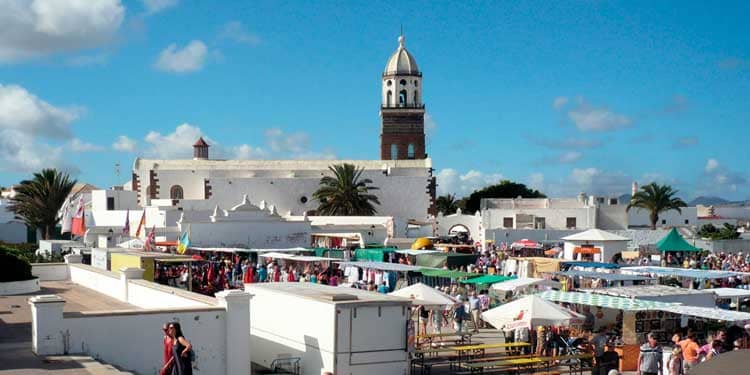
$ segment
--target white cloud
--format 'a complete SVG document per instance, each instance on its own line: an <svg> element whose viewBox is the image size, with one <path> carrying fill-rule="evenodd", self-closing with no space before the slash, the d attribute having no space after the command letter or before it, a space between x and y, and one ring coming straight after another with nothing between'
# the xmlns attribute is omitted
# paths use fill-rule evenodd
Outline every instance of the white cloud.
<svg viewBox="0 0 750 375"><path fill-rule="evenodd" d="M568 151L563 153L559 156L557 161L562 164L574 163L575 162L581 159L583 155L581 152L575 151Z"/></svg>
<svg viewBox="0 0 750 375"><path fill-rule="evenodd" d="M155 131L151 131L146 135L144 139L148 147L145 151L145 154L150 157L154 157L160 159L187 159L192 158L193 149L192 147L198 138L202 137L212 146L216 146L214 142L204 134L200 128L187 123L183 123L175 128L175 131L164 135Z"/></svg>
<svg viewBox="0 0 750 375"><path fill-rule="evenodd" d="M500 174L488 174L475 170L470 170L464 174L460 174L457 170L451 168L447 168L439 171L436 176L438 185L437 190L438 195L450 194L454 194L458 197L463 197L468 195L475 190L491 184L497 183L504 177Z"/></svg>
<svg viewBox="0 0 750 375"><path fill-rule="evenodd" d="M631 119L624 115L616 113L604 107L597 108L587 103L584 99L580 99L579 104L568 112L568 117L580 131L610 131L622 128L629 127L632 123Z"/></svg>
<svg viewBox="0 0 750 375"><path fill-rule="evenodd" d="M712 172L716 170L720 165L718 161L718 160L711 158L709 159L708 159L706 164L705 167L705 171L708 172Z"/></svg>
<svg viewBox="0 0 750 375"><path fill-rule="evenodd" d="M167 9L176 6L179 2L179 0L141 0L145 9L147 14L151 15Z"/></svg>
<svg viewBox="0 0 750 375"><path fill-rule="evenodd" d="M251 159L264 159L267 157L267 153L259 147L254 147L250 145L246 144L241 144L243 145L232 147L232 153L234 158L244 160Z"/></svg>
<svg viewBox="0 0 750 375"><path fill-rule="evenodd" d="M19 85L0 85L0 129L7 130L14 130L32 136L39 136L58 139L68 139L72 137L72 132L69 125L80 116L82 108L64 108L56 107L40 99Z"/></svg>
<svg viewBox="0 0 750 375"><path fill-rule="evenodd" d="M131 152L135 151L137 145L136 141L126 136L121 135L117 139L112 145L113 149L117 151L126 152Z"/></svg>
<svg viewBox="0 0 750 375"><path fill-rule="evenodd" d="M33 0L2 0L0 4L0 62L16 62L55 53L98 47L111 41L119 29L125 16L125 8L119 0Z"/></svg>
<svg viewBox="0 0 750 375"><path fill-rule="evenodd" d="M544 188L546 187L545 182L545 178L544 174L540 173L532 173L529 177L528 182L529 180L529 187L536 190L543 192L547 189Z"/></svg>
<svg viewBox="0 0 750 375"><path fill-rule="evenodd" d="M429 136L434 134L437 129L438 125L433 118L429 113L425 113L424 120L424 129L425 133Z"/></svg>
<svg viewBox="0 0 750 375"><path fill-rule="evenodd" d="M161 52L154 66L159 70L175 73L186 73L198 71L203 68L208 53L208 49L202 41L198 40L193 40L180 50L176 44L171 44Z"/></svg>
<svg viewBox="0 0 750 375"><path fill-rule="evenodd" d="M241 22L237 21L231 21L224 24L221 29L219 35L220 38L232 40L236 42L251 45L255 45L259 44L261 40L259 36L253 33L249 32L246 28Z"/></svg>
<svg viewBox="0 0 750 375"><path fill-rule="evenodd" d="M69 148L74 152L87 152L102 151L103 147L86 142L81 140L77 138L73 138L69 144Z"/></svg>
<svg viewBox="0 0 750 375"><path fill-rule="evenodd" d="M72 170L63 160L63 146L49 144L48 141L69 141L70 149L81 149L89 146L73 137L71 123L79 117L83 109L56 107L41 99L20 86L14 85L0 85L0 170L22 172L36 171L41 168L50 167Z"/></svg>
<svg viewBox="0 0 750 375"><path fill-rule="evenodd" d="M284 131L278 128L270 128L265 131L266 143L272 152L286 154L296 154L308 151L310 142L309 135L304 132L285 133Z"/></svg>
<svg viewBox="0 0 750 375"><path fill-rule="evenodd" d="M559 110L565 106L568 102L569 100L567 97L561 96L553 99L553 101L552 105L555 110Z"/></svg>

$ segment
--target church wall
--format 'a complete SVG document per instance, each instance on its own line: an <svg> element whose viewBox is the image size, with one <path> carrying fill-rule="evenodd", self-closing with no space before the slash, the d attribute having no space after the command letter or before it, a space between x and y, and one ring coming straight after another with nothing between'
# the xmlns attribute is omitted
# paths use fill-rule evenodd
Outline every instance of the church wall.
<svg viewBox="0 0 750 375"><path fill-rule="evenodd" d="M190 229L190 239L193 246L215 246L261 248L279 248L306 247L310 245L310 239L311 227L309 222L289 222L275 221L263 222L253 221L219 222L195 222L189 223Z"/></svg>

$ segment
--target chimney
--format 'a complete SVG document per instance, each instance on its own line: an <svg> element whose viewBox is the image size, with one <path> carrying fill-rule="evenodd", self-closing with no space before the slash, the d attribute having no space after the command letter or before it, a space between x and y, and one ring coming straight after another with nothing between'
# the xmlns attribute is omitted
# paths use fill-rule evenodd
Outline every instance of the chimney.
<svg viewBox="0 0 750 375"><path fill-rule="evenodd" d="M208 160L209 156L208 150L209 146L201 136L193 146L194 150L194 154L193 159L196 160Z"/></svg>

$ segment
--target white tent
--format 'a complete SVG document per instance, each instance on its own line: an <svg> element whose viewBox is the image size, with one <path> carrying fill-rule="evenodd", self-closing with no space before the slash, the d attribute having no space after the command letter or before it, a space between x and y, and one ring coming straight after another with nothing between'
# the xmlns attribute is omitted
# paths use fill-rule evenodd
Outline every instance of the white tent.
<svg viewBox="0 0 750 375"><path fill-rule="evenodd" d="M566 309L554 303L545 300L539 297L532 295L514 301L494 308L482 313L482 319L498 329L509 330L525 326L529 328L540 325L552 325L569 324L572 322L581 321L585 318L582 315Z"/></svg>
<svg viewBox="0 0 750 375"><path fill-rule="evenodd" d="M563 258L569 260L582 260L581 255L577 253L577 248L586 247L593 247L597 249L597 253L593 255L593 262L610 262L614 254L627 250L627 246L630 239L619 235L598 229L591 229L561 238L565 241L563 252Z"/></svg>
<svg viewBox="0 0 750 375"><path fill-rule="evenodd" d="M412 299L414 305L433 306L443 307L452 306L459 302L454 298L447 294L427 285L420 283L418 283L389 293L390 295Z"/></svg>
<svg viewBox="0 0 750 375"><path fill-rule="evenodd" d="M519 279L514 279L503 282L493 284L492 289L503 291L515 291L527 287L539 285L540 286L557 287L561 284L557 281L538 278L517 278Z"/></svg>

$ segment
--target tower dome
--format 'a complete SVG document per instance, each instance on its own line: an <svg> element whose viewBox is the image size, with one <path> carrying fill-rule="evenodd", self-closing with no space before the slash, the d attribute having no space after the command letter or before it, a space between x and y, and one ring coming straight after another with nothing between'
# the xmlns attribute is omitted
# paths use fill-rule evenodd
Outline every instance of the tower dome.
<svg viewBox="0 0 750 375"><path fill-rule="evenodd" d="M399 43L399 46L389 59L384 71L384 75L420 75L418 66L414 57L404 46L405 38L402 34L398 39Z"/></svg>

